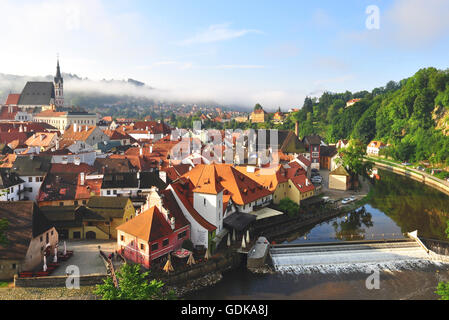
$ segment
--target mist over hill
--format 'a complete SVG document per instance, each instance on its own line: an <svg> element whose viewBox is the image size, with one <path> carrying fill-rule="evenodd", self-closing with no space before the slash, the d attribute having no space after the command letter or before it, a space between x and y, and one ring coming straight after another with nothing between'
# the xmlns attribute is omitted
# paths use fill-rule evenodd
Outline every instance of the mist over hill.
<svg viewBox="0 0 449 320"><path fill-rule="evenodd" d="M69 74L63 73L64 83L64 94L66 105L83 107L88 109L112 106L120 106L124 107L137 105L145 107L160 103L177 104L198 104L214 106L221 106L217 102L206 99L199 99L156 88L134 79L120 80L108 80L104 79L99 81L81 77L75 74ZM25 85L27 81L53 81L53 75L41 76L23 76L0 73L0 102L4 102L9 93L20 93Z"/></svg>

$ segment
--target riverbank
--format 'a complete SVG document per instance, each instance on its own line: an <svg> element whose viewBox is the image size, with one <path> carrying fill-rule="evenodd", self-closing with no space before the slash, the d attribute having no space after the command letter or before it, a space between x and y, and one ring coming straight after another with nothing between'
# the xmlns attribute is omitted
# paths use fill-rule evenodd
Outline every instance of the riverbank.
<svg viewBox="0 0 449 320"><path fill-rule="evenodd" d="M423 183L428 186L446 194L449 195L449 182L443 180L421 171L416 170L410 167L405 166L383 159L378 159L370 157L367 157L367 159L373 162L376 166L380 168L412 179Z"/></svg>
<svg viewBox="0 0 449 320"><path fill-rule="evenodd" d="M285 215L277 216L260 222L255 226L254 230L257 236L264 236L270 241L276 240L282 237L286 237L290 234L296 232L297 230L309 227L349 213L362 206L369 201L371 194L371 185L368 178L359 178L361 187L359 191L330 191L325 186L323 196L330 196L330 192L332 192L332 198L335 202L332 204L330 203L318 202L304 209L305 213L301 213L294 217L289 217ZM357 200L346 205L341 204L340 199L350 195L355 196Z"/></svg>

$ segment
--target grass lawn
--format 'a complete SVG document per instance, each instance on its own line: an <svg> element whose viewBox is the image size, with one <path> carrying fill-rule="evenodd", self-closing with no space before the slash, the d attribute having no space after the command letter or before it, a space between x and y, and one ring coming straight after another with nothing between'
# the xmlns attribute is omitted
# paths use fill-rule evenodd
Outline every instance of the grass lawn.
<svg viewBox="0 0 449 320"><path fill-rule="evenodd" d="M4 282L0 281L0 288L8 287L9 283L8 282Z"/></svg>

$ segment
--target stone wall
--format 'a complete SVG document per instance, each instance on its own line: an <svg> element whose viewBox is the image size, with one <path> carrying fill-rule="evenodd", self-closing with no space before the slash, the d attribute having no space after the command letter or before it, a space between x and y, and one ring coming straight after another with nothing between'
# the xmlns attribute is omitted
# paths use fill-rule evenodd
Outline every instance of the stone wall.
<svg viewBox="0 0 449 320"><path fill-rule="evenodd" d="M30 287L41 288L62 287L66 287L67 276L49 276L47 277L19 278L17 277L14 278L14 283L15 287ZM91 286L99 284L102 284L104 279L106 279L107 275L97 274L92 274L94 275L78 276L79 280L80 286ZM77 277L73 276L72 279Z"/></svg>

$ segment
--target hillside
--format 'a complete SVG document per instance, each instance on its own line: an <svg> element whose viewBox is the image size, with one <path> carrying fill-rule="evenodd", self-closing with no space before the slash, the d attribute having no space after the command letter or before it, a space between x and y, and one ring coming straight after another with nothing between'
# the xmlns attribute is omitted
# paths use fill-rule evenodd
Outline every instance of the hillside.
<svg viewBox="0 0 449 320"><path fill-rule="evenodd" d="M423 160L428 160L435 164L449 165L449 71L432 68L420 69L413 77L398 82L390 81L385 87L377 88L371 91L336 93L325 92L319 99L306 98L303 108L293 116L300 122L300 136L315 133L320 134L332 143L342 139L359 139L365 143L375 139L391 144L389 155L398 160L415 162ZM346 101L359 97L360 101L346 108Z"/></svg>

